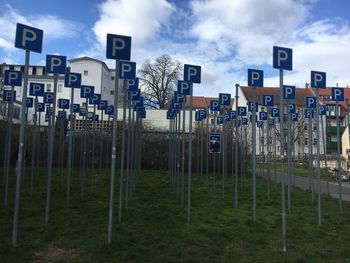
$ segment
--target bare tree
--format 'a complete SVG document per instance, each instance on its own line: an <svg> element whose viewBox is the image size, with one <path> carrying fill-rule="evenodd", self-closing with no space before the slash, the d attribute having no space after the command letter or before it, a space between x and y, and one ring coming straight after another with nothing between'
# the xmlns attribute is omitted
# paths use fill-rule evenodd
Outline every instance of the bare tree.
<svg viewBox="0 0 350 263"><path fill-rule="evenodd" d="M145 105L152 108L157 108L164 109L166 104L171 98L173 92L177 86L177 81L180 75L181 71L181 62L173 60L170 56L165 54L155 59L155 61L146 60L142 67L139 71L140 77L141 88L143 92Z"/></svg>

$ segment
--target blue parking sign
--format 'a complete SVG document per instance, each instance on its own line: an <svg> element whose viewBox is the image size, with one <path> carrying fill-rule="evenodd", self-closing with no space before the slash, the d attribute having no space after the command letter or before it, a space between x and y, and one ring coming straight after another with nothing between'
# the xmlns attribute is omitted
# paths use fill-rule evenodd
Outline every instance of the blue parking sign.
<svg viewBox="0 0 350 263"><path fill-rule="evenodd" d="M43 103L37 103L37 111L40 112L45 112L45 104Z"/></svg>
<svg viewBox="0 0 350 263"><path fill-rule="evenodd" d="M220 125L224 123L224 119L223 116L218 116L217 119L217 124Z"/></svg>
<svg viewBox="0 0 350 263"><path fill-rule="evenodd" d="M306 108L316 108L316 97L311 96L307 96L305 97L306 103Z"/></svg>
<svg viewBox="0 0 350 263"><path fill-rule="evenodd" d="M272 108L271 111L271 117L276 118L278 118L280 115L280 109L278 108Z"/></svg>
<svg viewBox="0 0 350 263"><path fill-rule="evenodd" d="M231 104L231 94L219 93L219 104L223 106L230 106Z"/></svg>
<svg viewBox="0 0 350 263"><path fill-rule="evenodd" d="M305 118L314 118L314 112L312 108L308 108L310 109L305 109Z"/></svg>
<svg viewBox="0 0 350 263"><path fill-rule="evenodd" d="M331 97L333 101L344 101L344 88L334 87L332 87L331 92Z"/></svg>
<svg viewBox="0 0 350 263"><path fill-rule="evenodd" d="M213 100L211 100L210 103L210 109L212 112L219 111L220 111L220 106L219 101Z"/></svg>
<svg viewBox="0 0 350 263"><path fill-rule="evenodd" d="M248 69L248 86L253 87L263 87L264 72L261 70L252 69Z"/></svg>
<svg viewBox="0 0 350 263"><path fill-rule="evenodd" d="M119 76L117 76L121 79L126 79L131 80L136 78L136 64L135 62L125 61L120 61L119 64Z"/></svg>
<svg viewBox="0 0 350 263"><path fill-rule="evenodd" d="M267 120L267 112L259 112L259 118L262 122L263 121Z"/></svg>
<svg viewBox="0 0 350 263"><path fill-rule="evenodd" d="M41 53L42 51L43 34L43 30L26 25L18 23L17 24L16 28L15 47L18 48L28 50L38 53Z"/></svg>
<svg viewBox="0 0 350 263"><path fill-rule="evenodd" d="M79 73L66 73L65 76L64 83L65 87L76 88L81 88L81 74Z"/></svg>
<svg viewBox="0 0 350 263"><path fill-rule="evenodd" d="M178 88L177 90L179 94L188 95L190 95L191 89L191 83L190 83L183 81L179 80L178 83Z"/></svg>
<svg viewBox="0 0 350 263"><path fill-rule="evenodd" d="M325 105L320 105L319 108L319 115L324 116L327 114L327 106Z"/></svg>
<svg viewBox="0 0 350 263"><path fill-rule="evenodd" d="M9 70L5 70L4 75L4 85L7 86L22 86L22 73L21 71Z"/></svg>
<svg viewBox="0 0 350 263"><path fill-rule="evenodd" d="M128 80L128 92L137 91L139 87L139 78L135 78L135 79Z"/></svg>
<svg viewBox="0 0 350 263"><path fill-rule="evenodd" d="M80 97L83 98L92 98L94 94L94 86L82 85L81 84Z"/></svg>
<svg viewBox="0 0 350 263"><path fill-rule="evenodd" d="M230 110L229 114L230 112L230 118L231 120L235 120L236 118L236 114L237 116L236 111L232 110Z"/></svg>
<svg viewBox="0 0 350 263"><path fill-rule="evenodd" d="M109 105L106 110L105 113L111 116L113 116L114 112L114 106L113 105Z"/></svg>
<svg viewBox="0 0 350 263"><path fill-rule="evenodd" d="M113 34L107 34L106 56L106 57L110 59L121 60L129 61L131 56L131 40L132 40L130 36L119 35Z"/></svg>
<svg viewBox="0 0 350 263"><path fill-rule="evenodd" d="M3 101L12 102L14 102L16 97L16 93L15 89L13 92L10 90L4 90L3 93Z"/></svg>
<svg viewBox="0 0 350 263"><path fill-rule="evenodd" d="M291 117L291 121L296 122L298 122L298 113L292 113L290 117Z"/></svg>
<svg viewBox="0 0 350 263"><path fill-rule="evenodd" d="M40 97L44 96L45 90L45 84L41 83L35 83L31 82L29 86L29 95L32 96L42 96Z"/></svg>
<svg viewBox="0 0 350 263"><path fill-rule="evenodd" d="M274 96L272 95L263 95L263 106L273 107L274 105Z"/></svg>
<svg viewBox="0 0 350 263"><path fill-rule="evenodd" d="M92 98L89 99L89 103L91 104L98 105L100 104L101 96L101 94L94 94Z"/></svg>
<svg viewBox="0 0 350 263"><path fill-rule="evenodd" d="M292 63L293 55L293 50L289 48L274 46L273 49L273 68L292 71L291 70L293 69Z"/></svg>
<svg viewBox="0 0 350 263"><path fill-rule="evenodd" d="M48 103L49 104L53 103L54 95L54 93L52 92L45 92L44 95L44 103Z"/></svg>
<svg viewBox="0 0 350 263"><path fill-rule="evenodd" d="M254 107L253 109L253 107L254 103L255 102L252 101L248 102L248 110L249 112L253 112ZM256 102L255 104L256 108L255 106L255 112L258 112L258 102Z"/></svg>
<svg viewBox="0 0 350 263"><path fill-rule="evenodd" d="M296 113L296 104L289 104L288 107L288 112L291 113Z"/></svg>
<svg viewBox="0 0 350 263"><path fill-rule="evenodd" d="M241 117L241 122L243 126L249 125L248 124L248 118L244 117L242 119Z"/></svg>
<svg viewBox="0 0 350 263"><path fill-rule="evenodd" d="M209 153L220 153L221 151L221 133L213 132L212 131L209 135Z"/></svg>
<svg viewBox="0 0 350 263"><path fill-rule="evenodd" d="M318 88L325 89L326 87L326 72L312 71L311 72L311 82L310 84L312 88Z"/></svg>
<svg viewBox="0 0 350 263"><path fill-rule="evenodd" d="M184 80L185 82L196 83L201 83L201 66L185 64L184 67Z"/></svg>
<svg viewBox="0 0 350 263"><path fill-rule="evenodd" d="M283 85L283 98L286 100L295 100L296 94L296 88L295 86L287 85Z"/></svg>
<svg viewBox="0 0 350 263"><path fill-rule="evenodd" d="M79 113L80 111L80 104L73 104L73 112L75 113Z"/></svg>
<svg viewBox="0 0 350 263"><path fill-rule="evenodd" d="M32 108L34 104L34 99L31 97L27 97L26 100L26 107L28 108Z"/></svg>
<svg viewBox="0 0 350 263"><path fill-rule="evenodd" d="M69 109L69 100L67 99L59 99L58 102L58 107L61 109Z"/></svg>
<svg viewBox="0 0 350 263"><path fill-rule="evenodd" d="M60 74L64 75L66 72L67 57L66 56L52 55L46 55L46 73L55 74Z"/></svg>
<svg viewBox="0 0 350 263"><path fill-rule="evenodd" d="M242 106L239 106L238 109L238 116L247 116L247 108Z"/></svg>

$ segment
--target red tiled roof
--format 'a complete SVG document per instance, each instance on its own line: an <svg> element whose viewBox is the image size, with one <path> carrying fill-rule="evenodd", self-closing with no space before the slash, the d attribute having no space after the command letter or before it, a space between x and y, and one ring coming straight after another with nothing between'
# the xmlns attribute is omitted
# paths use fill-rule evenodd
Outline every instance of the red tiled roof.
<svg viewBox="0 0 350 263"><path fill-rule="evenodd" d="M280 89L276 87L266 87L262 88L256 88L256 93L259 106L260 105L262 105L262 101L263 95L274 95L275 105L279 105L280 97ZM296 98L294 103L298 106L305 106L305 97L308 96L315 96L315 95L312 89L308 88L296 88ZM247 101L251 101L253 98L253 91L252 87L245 86L241 86L241 89Z"/></svg>
<svg viewBox="0 0 350 263"><path fill-rule="evenodd" d="M199 96L193 96L193 102L192 100L193 109L209 108L210 106L210 102L213 100L218 100L218 98L209 97ZM187 96L186 99L186 106L185 104L186 109L189 108L189 96ZM230 108L232 108L234 101L235 100L231 98L231 103Z"/></svg>

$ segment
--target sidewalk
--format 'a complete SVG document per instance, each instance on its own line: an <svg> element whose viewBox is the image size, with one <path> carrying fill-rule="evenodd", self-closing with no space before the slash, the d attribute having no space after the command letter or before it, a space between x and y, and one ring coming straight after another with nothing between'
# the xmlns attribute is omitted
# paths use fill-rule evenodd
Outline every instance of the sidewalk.
<svg viewBox="0 0 350 263"><path fill-rule="evenodd" d="M305 177L297 176L295 176L295 186L305 190L309 190L309 178ZM329 195L335 198L339 198L339 187L337 182L328 182L329 188ZM350 201L350 182L342 182L342 199L346 201ZM321 181L321 193L327 194L328 193L327 188L327 181ZM317 193L317 180L313 179L315 193ZM261 175L258 171L257 174L258 176L263 176L265 179L267 176L267 171L266 171ZM280 181L280 177L278 172L276 180L279 184ZM288 178L286 173L285 175L285 180L286 186L288 183ZM271 174L271 179L273 182L275 178L273 172ZM294 182L294 176L292 179L292 185Z"/></svg>

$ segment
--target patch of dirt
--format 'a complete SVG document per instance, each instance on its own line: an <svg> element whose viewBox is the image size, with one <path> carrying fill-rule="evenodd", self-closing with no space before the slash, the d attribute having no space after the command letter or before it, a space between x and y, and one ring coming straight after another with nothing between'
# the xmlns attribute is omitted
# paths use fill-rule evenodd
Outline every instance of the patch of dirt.
<svg viewBox="0 0 350 263"><path fill-rule="evenodd" d="M49 245L45 250L41 251L35 253L33 259L32 263L53 263L66 260L70 260L76 258L79 254L77 250L73 249L61 248L56 245Z"/></svg>

